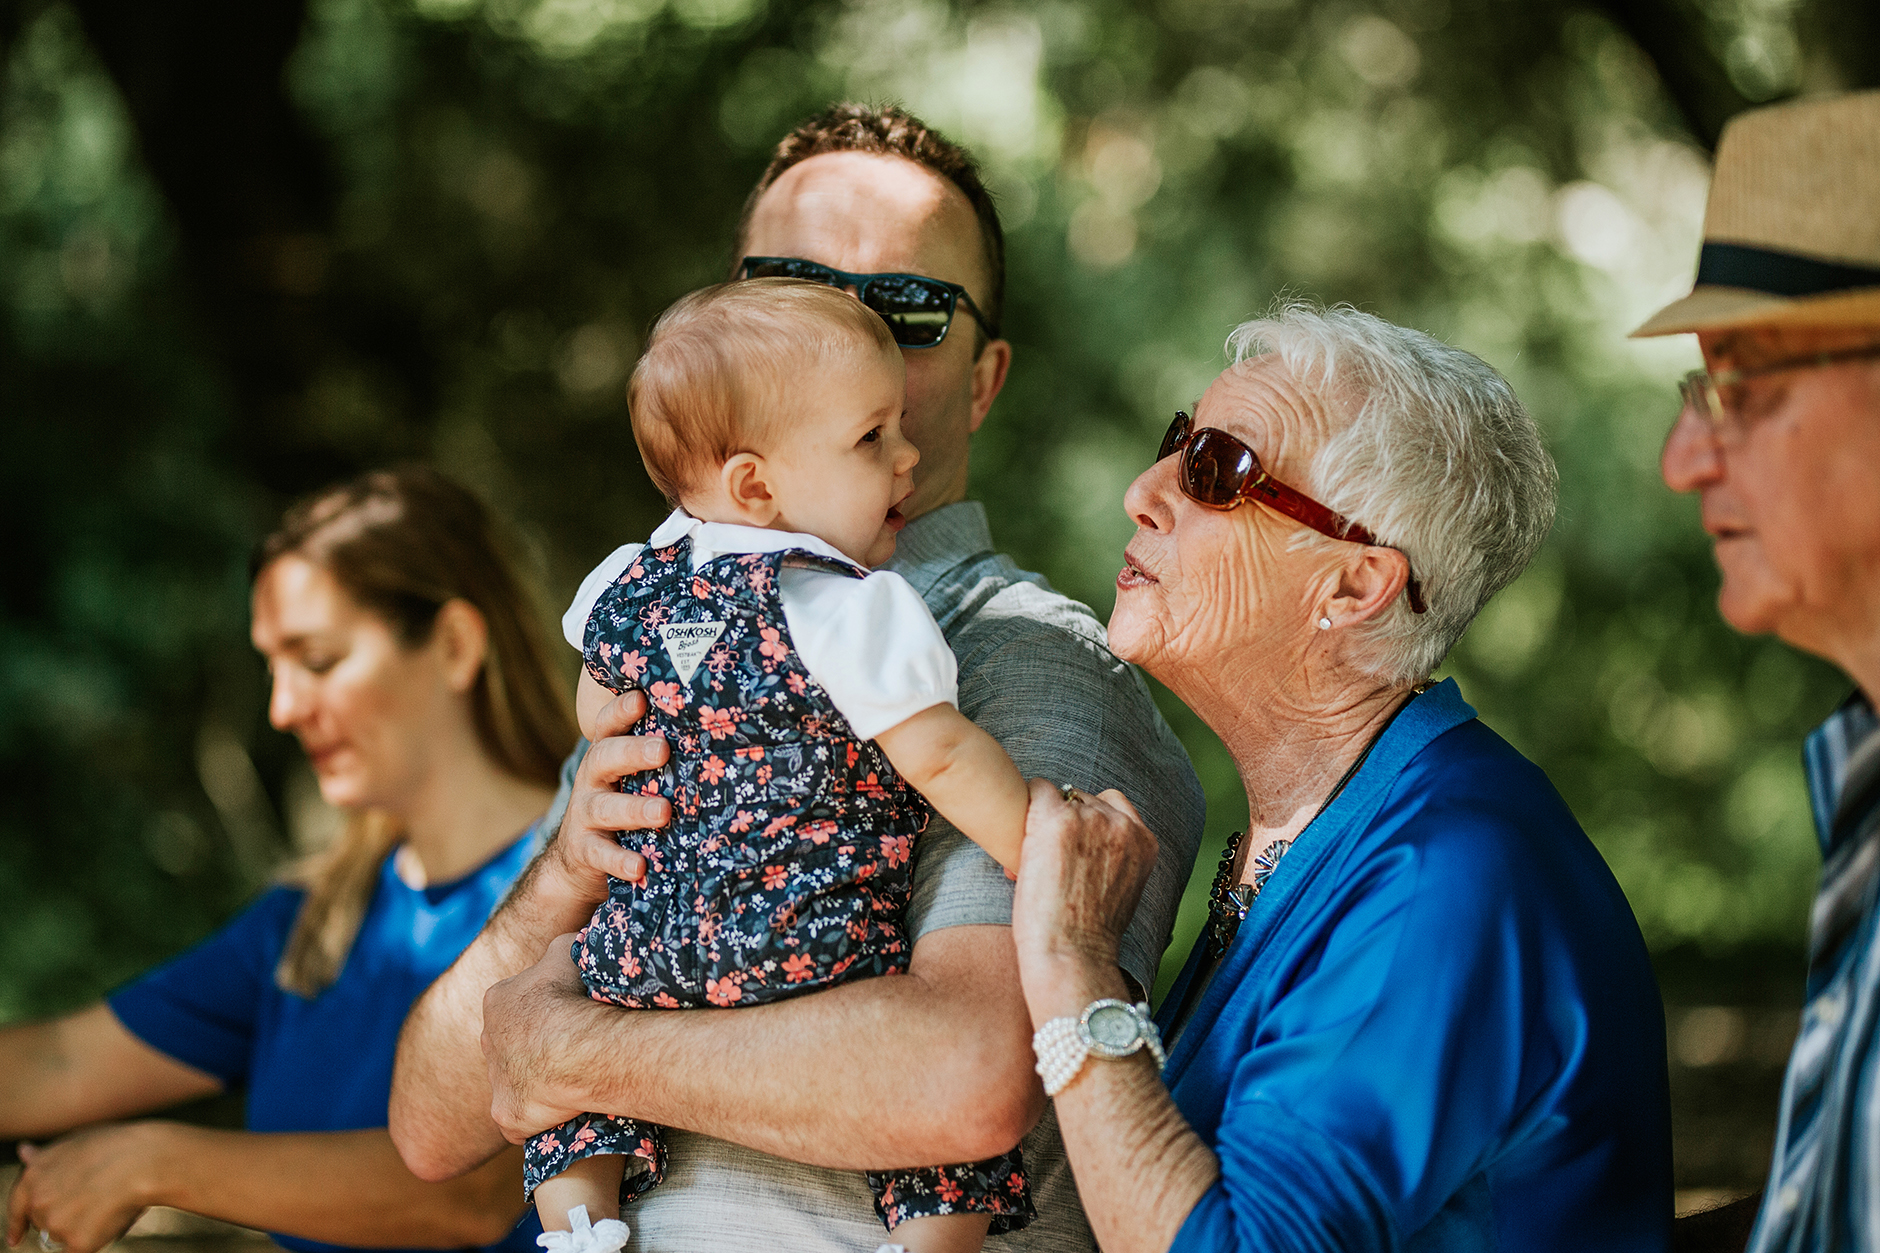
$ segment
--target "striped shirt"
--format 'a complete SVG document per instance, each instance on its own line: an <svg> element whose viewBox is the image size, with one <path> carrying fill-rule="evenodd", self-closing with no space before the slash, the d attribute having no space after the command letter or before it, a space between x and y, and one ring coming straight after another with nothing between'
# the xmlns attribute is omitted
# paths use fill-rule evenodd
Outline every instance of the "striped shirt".
<svg viewBox="0 0 1880 1253"><path fill-rule="evenodd" d="M1822 878L1811 916L1807 997L1800 1030L1785 1078L1770 1182L1749 1248L1754 1253L1880 1249L1880 911L1875 905L1880 882L1880 724L1870 703L1857 692L1808 739L1804 755L1815 820L1824 855Z"/></svg>

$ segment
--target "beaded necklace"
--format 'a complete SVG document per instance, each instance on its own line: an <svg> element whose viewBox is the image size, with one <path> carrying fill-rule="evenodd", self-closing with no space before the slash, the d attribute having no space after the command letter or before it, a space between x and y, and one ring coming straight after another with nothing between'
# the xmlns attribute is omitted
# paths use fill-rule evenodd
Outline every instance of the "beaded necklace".
<svg viewBox="0 0 1880 1253"><path fill-rule="evenodd" d="M1251 882L1233 884L1235 864L1245 832L1237 831L1230 835L1208 895L1209 918L1206 925L1204 959L1211 963L1218 960L1231 944L1254 901L1261 893L1283 857L1296 840L1275 840L1251 857ZM1364 762L1381 735L1380 731L1339 778L1307 826L1316 821L1342 792Z"/></svg>

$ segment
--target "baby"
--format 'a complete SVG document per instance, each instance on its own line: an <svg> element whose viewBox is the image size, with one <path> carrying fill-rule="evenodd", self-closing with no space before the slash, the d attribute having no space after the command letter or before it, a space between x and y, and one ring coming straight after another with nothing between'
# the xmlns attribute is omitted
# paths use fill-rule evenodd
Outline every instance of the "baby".
<svg viewBox="0 0 1880 1253"><path fill-rule="evenodd" d="M574 945L574 957L593 998L634 1009L753 1005L849 979L904 972L911 947L903 927L914 841L935 809L1007 868L1016 870L1028 801L1026 783L1000 745L958 711L954 654L916 591L896 574L870 570L893 556L918 452L902 433L904 362L885 322L854 299L827 286L768 277L710 288L683 299L660 317L628 390L633 431L653 482L680 507L643 544L621 547L586 578L563 625L585 660L576 706L584 734L613 694L638 687L649 700L643 729L670 741L669 765L623 781L622 788L667 797L673 809L666 829L634 835L649 867L642 883L616 882ZM545 1246L619 1246L618 1209L662 1180L666 1154L659 1127L591 1113L531 1139L524 1174L545 1228ZM983 1163L870 1173L878 1214L911 1253L979 1250L986 1233L1023 1227L1033 1214L1018 1150Z"/></svg>

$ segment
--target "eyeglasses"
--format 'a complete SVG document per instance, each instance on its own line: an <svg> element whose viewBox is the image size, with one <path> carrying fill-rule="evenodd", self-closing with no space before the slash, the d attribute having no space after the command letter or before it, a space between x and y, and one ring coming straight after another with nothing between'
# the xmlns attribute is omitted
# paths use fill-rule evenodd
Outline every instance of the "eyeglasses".
<svg viewBox="0 0 1880 1253"><path fill-rule="evenodd" d="M1847 349L1792 358L1752 368L1712 372L1705 369L1692 370L1679 382L1682 407L1700 419L1720 442L1734 443L1740 440L1743 432L1742 411L1745 398L1740 386L1746 380L1793 370L1819 367L1855 360L1880 358L1880 343Z"/></svg>
<svg viewBox="0 0 1880 1253"><path fill-rule="evenodd" d="M898 346L914 348L935 347L944 340L957 306L962 305L991 339L999 339L999 331L989 322L963 286L924 276L902 273L853 274L800 258L747 256L742 259L738 278L779 277L801 279L843 289L854 288L861 303L886 321Z"/></svg>
<svg viewBox="0 0 1880 1253"><path fill-rule="evenodd" d="M1331 538L1382 547L1371 531L1273 478L1264 469L1256 453L1241 440L1215 427L1193 429L1189 415L1179 411L1160 444L1158 462L1179 451L1183 453L1178 475L1183 492L1198 503L1217 510L1231 510L1247 499L1255 499L1276 511ZM1416 576L1411 572L1406 589L1411 609L1420 614L1427 611Z"/></svg>

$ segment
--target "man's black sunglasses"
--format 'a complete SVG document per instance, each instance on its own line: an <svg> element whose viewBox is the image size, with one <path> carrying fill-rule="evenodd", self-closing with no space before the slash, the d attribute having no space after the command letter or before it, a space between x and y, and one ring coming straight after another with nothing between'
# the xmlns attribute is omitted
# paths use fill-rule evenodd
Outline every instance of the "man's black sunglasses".
<svg viewBox="0 0 1880 1253"><path fill-rule="evenodd" d="M778 277L799 279L843 289L853 288L863 305L877 313L889 325L895 342L902 347L919 348L936 346L944 340L957 306L961 304L991 339L998 339L1000 334L979 309L963 286L928 277L903 273L853 274L800 258L746 256L740 265L738 278Z"/></svg>

